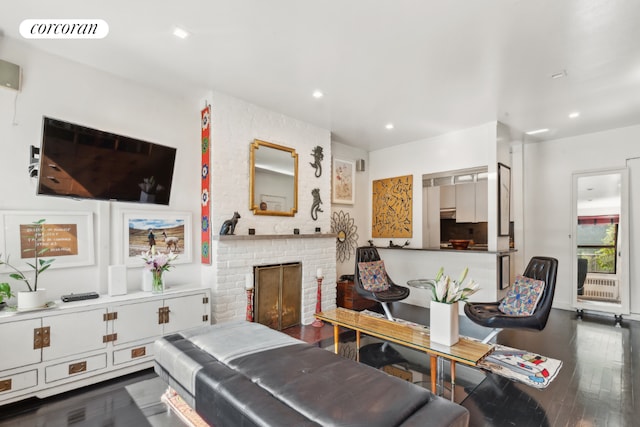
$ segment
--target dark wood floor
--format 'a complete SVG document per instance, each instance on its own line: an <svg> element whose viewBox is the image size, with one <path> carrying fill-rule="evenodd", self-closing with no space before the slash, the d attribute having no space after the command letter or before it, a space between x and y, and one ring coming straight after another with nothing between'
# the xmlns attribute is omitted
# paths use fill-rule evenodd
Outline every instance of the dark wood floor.
<svg viewBox="0 0 640 427"><path fill-rule="evenodd" d="M621 327L615 327L613 318L586 314L584 319L578 320L574 312L553 309L545 331L539 332L517 331L503 331L497 338L498 343L562 360L564 365L555 381L544 390L538 390L489 373L479 383L456 395L456 399L471 412L471 426L640 426L640 377L639 373L640 322L623 320ZM126 385L155 376L151 371L140 373L48 399L0 407L0 425L49 426L105 425L112 426L142 426L148 424L124 389ZM332 343L333 327L326 325L321 329L308 326L291 328L285 332L311 343L327 346ZM397 304L391 308L395 316L423 324L428 324L428 310L404 304ZM482 338L487 331L461 318L461 334ZM72 417L73 413L82 415L83 423Z"/></svg>
<svg viewBox="0 0 640 427"><path fill-rule="evenodd" d="M537 353L563 361L563 367L555 380L543 391L487 373L486 378L460 403L470 411L472 426L630 426L640 426L640 355L640 322L623 320L621 327L616 327L613 316L604 317L586 313L584 319L578 320L575 312L553 309L545 331L504 330L497 336L497 343ZM394 315L423 324L428 317L422 309L398 303ZM467 318L461 318L461 334L478 337L486 336L487 330L471 323Z"/></svg>

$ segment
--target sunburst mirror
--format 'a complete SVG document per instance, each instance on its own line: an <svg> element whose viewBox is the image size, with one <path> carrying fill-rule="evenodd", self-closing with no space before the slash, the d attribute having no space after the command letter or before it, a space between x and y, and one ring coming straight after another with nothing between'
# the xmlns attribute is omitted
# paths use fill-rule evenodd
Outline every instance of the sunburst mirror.
<svg viewBox="0 0 640 427"><path fill-rule="evenodd" d="M349 214L342 211L332 213L331 224L332 233L337 233L336 244L336 253L337 261L340 262L350 259L351 254L354 253L357 243L358 236L357 231L357 227Z"/></svg>

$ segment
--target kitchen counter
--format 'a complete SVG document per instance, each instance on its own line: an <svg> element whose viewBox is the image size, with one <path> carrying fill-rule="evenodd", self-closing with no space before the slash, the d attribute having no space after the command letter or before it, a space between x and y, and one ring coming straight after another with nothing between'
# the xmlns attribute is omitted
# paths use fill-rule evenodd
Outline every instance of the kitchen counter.
<svg viewBox="0 0 640 427"><path fill-rule="evenodd" d="M505 291L500 288L500 277L499 260L502 256L514 253L515 249L495 251L469 249L461 250L434 248L400 248L378 247L381 258L384 262L386 271L396 284L405 284L418 278L434 278L441 267L452 278L457 278L464 269L468 267L468 277L474 280L480 284L480 290L470 297L470 301L496 301L504 296ZM423 307L430 305L431 290L412 287L409 297L402 302Z"/></svg>
<svg viewBox="0 0 640 427"><path fill-rule="evenodd" d="M472 253L491 254L502 255L510 253L517 252L517 249L512 248L510 249L495 251L488 251L487 247L480 247L474 246L467 249L462 250L454 249L450 247L430 248L415 248L405 247L401 248L389 247L379 247L378 245L377 249L384 249L406 251L431 251L436 252L459 253L464 253L468 254Z"/></svg>

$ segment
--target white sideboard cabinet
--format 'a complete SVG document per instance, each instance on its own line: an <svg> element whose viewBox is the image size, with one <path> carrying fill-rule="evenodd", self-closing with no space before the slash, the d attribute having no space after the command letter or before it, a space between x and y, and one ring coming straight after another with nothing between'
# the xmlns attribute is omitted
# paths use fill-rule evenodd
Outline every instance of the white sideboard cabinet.
<svg viewBox="0 0 640 427"><path fill-rule="evenodd" d="M0 311L0 406L30 397L45 397L151 367L153 363L153 342L163 335L210 323L210 289L177 287L160 294L141 292L114 297L104 296L96 299L66 303L56 301L55 307L40 311L20 312Z"/></svg>

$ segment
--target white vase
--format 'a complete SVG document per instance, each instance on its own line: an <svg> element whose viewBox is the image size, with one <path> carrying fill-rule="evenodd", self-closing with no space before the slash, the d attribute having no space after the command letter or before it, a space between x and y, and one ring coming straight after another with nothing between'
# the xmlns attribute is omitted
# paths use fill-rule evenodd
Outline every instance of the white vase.
<svg viewBox="0 0 640 427"><path fill-rule="evenodd" d="M17 299L17 311L37 309L46 307L47 302L47 297L45 289L39 289L36 291L31 292L27 291L22 291L18 292Z"/></svg>
<svg viewBox="0 0 640 427"><path fill-rule="evenodd" d="M459 328L458 303L449 304L432 301L430 303L430 338L431 342L450 346L456 344L459 340Z"/></svg>

